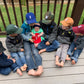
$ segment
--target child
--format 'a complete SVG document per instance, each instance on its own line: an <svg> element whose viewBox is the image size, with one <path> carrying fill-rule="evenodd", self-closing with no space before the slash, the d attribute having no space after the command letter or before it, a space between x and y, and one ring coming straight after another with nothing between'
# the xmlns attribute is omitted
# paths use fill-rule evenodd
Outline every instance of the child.
<svg viewBox="0 0 84 84"><path fill-rule="evenodd" d="M22 38L20 34L22 31L22 29L17 27L18 26L16 26L12 24L11 24L7 26L6 30L8 35L6 41L6 45L13 59L14 58L15 59L17 64L22 71L25 71L27 67L26 63L25 54L24 56L23 42Z"/></svg>
<svg viewBox="0 0 84 84"><path fill-rule="evenodd" d="M79 26L73 27L73 31L75 32L75 39L74 40L70 46L69 50L68 51L68 56L67 54L68 58L70 56L72 63L73 64L77 63L78 59L78 58L80 55L83 49L84 45L84 24L83 24ZM73 51L73 55L72 53Z"/></svg>
<svg viewBox="0 0 84 84"><path fill-rule="evenodd" d="M18 67L17 66L15 62L15 59L8 59L8 58L4 53L5 49L6 50L3 46L1 40L0 43L0 74L7 75L11 72L12 69L15 73L16 70L17 72L21 77L22 73Z"/></svg>
<svg viewBox="0 0 84 84"><path fill-rule="evenodd" d="M65 18L62 22L61 20L62 26L59 26L58 28L57 35L57 39L60 43L60 47L57 49L56 56L56 65L62 67L64 66L65 59L67 55L67 51L69 47L69 43L70 45L71 43L72 42L74 37L74 33L72 29L72 26L74 22L72 18L69 17ZM60 63L59 61L60 58Z"/></svg>
<svg viewBox="0 0 84 84"><path fill-rule="evenodd" d="M37 47L40 42L44 40L45 39L41 36L44 34L42 29L40 28L40 24L38 22L35 26L34 24L34 29L31 30L32 39L34 40L34 46Z"/></svg>

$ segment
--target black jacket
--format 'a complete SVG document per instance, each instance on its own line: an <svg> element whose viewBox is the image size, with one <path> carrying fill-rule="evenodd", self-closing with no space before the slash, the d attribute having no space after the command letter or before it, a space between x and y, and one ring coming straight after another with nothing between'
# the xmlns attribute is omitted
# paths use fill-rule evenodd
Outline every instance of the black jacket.
<svg viewBox="0 0 84 84"><path fill-rule="evenodd" d="M22 35L19 35L15 37L7 36L6 43L7 49L8 47L9 52L19 52L23 46L23 40L21 36Z"/></svg>
<svg viewBox="0 0 84 84"><path fill-rule="evenodd" d="M72 27L68 30L63 30L61 25L60 27L59 25L57 33L57 39L60 43L67 44L71 44L71 43L73 40L75 35L72 29Z"/></svg>
<svg viewBox="0 0 84 84"><path fill-rule="evenodd" d="M79 49L80 49L84 48L84 36L79 36L75 42L75 38L74 41L76 45L76 48Z"/></svg>
<svg viewBox="0 0 84 84"><path fill-rule="evenodd" d="M38 22L40 23L42 30L43 28L44 33L44 37L46 40L47 38L50 43L51 43L56 39L52 39L54 38L51 36L53 36L53 32L56 31L57 27L56 23L54 22L50 22L52 23L47 25L43 23L41 22L43 21Z"/></svg>

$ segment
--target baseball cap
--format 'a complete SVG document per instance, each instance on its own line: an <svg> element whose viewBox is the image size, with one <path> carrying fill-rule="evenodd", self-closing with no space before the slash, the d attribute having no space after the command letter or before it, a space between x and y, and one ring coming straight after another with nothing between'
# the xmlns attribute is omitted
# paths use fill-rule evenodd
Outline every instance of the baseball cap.
<svg viewBox="0 0 84 84"><path fill-rule="evenodd" d="M74 24L74 20L72 18L68 17L66 18L62 21L61 22L63 26L72 26Z"/></svg>
<svg viewBox="0 0 84 84"><path fill-rule="evenodd" d="M6 29L7 34L20 34L22 32L22 28L20 28L13 24L11 24L7 26Z"/></svg>
<svg viewBox="0 0 84 84"><path fill-rule="evenodd" d="M47 24L51 23L54 18L54 14L51 12L46 12L44 18L44 20L42 20L42 23Z"/></svg>
<svg viewBox="0 0 84 84"><path fill-rule="evenodd" d="M27 13L26 16L26 20L28 24L36 23L36 19L35 15L31 12L29 13Z"/></svg>
<svg viewBox="0 0 84 84"><path fill-rule="evenodd" d="M81 25L73 27L72 28L74 33L79 33L84 34L84 24L81 24Z"/></svg>

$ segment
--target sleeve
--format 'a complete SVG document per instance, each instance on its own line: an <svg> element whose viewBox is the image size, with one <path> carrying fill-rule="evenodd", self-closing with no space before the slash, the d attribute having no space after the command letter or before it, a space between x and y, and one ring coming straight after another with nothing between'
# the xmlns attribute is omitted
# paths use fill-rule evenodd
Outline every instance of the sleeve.
<svg viewBox="0 0 84 84"><path fill-rule="evenodd" d="M40 30L41 34L43 31L43 29L41 27Z"/></svg>
<svg viewBox="0 0 84 84"><path fill-rule="evenodd" d="M56 39L57 33L57 25L55 25L53 30L51 34L50 33L48 41L51 43Z"/></svg>
<svg viewBox="0 0 84 84"><path fill-rule="evenodd" d="M76 47L77 49L81 49L84 48L84 38L81 43L79 43L81 44Z"/></svg>
<svg viewBox="0 0 84 84"><path fill-rule="evenodd" d="M23 39L23 40L28 41L29 41L30 37L27 36L29 35L25 35L25 28L23 24L21 27L23 30L21 35Z"/></svg>
<svg viewBox="0 0 84 84"><path fill-rule="evenodd" d="M5 60L7 61L1 60L0 61L0 67L4 67L2 68L7 67L8 67L12 65L13 63L14 62L10 59Z"/></svg>
<svg viewBox="0 0 84 84"><path fill-rule="evenodd" d="M72 30L70 36L70 40L72 43L75 37L75 34Z"/></svg>

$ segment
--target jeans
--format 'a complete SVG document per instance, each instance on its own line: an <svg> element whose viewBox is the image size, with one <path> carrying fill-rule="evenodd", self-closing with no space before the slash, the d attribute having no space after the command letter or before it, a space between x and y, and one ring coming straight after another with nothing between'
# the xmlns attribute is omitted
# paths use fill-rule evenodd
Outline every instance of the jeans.
<svg viewBox="0 0 84 84"><path fill-rule="evenodd" d="M12 59L13 57L16 61L16 65L17 64L19 68L25 64L26 64L26 60L25 57L24 52L17 52L15 53L11 53Z"/></svg>
<svg viewBox="0 0 84 84"><path fill-rule="evenodd" d="M83 49L82 47L82 49L78 49L74 50L74 48L77 46L73 41L69 48L67 53L71 58L71 60L75 60L76 64L77 63L79 56L81 53Z"/></svg>
<svg viewBox="0 0 84 84"><path fill-rule="evenodd" d="M38 52L38 51L35 47L33 43L26 41L24 41L24 48L25 52L26 60L28 67L27 71L31 69L35 69L39 66L42 65L42 59Z"/></svg>
<svg viewBox="0 0 84 84"><path fill-rule="evenodd" d="M48 41L47 39L43 41L38 45L38 47L36 48L41 49L46 49L47 52L53 51L57 49L59 47L60 43L58 41L54 40L51 45L48 46L44 44Z"/></svg>
<svg viewBox="0 0 84 84"><path fill-rule="evenodd" d="M18 68L17 64L15 63L14 63L9 67L4 67L6 68L1 67L0 70L0 74L7 75L11 72L12 69L14 73Z"/></svg>

